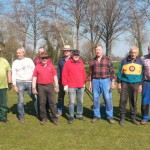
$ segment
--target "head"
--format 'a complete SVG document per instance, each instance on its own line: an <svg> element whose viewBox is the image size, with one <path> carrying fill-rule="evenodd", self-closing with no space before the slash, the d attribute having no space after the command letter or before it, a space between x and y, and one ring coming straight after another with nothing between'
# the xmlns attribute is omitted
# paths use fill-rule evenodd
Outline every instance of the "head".
<svg viewBox="0 0 150 150"><path fill-rule="evenodd" d="M43 47L39 47L38 52L39 57L42 53L43 54L46 53L46 49Z"/></svg>
<svg viewBox="0 0 150 150"><path fill-rule="evenodd" d="M80 56L80 51L78 50L73 50L72 53L72 59L76 62L79 60Z"/></svg>
<svg viewBox="0 0 150 150"><path fill-rule="evenodd" d="M40 57L42 65L43 64L47 64L47 59L49 58L48 54L44 53L46 54L41 54Z"/></svg>
<svg viewBox="0 0 150 150"><path fill-rule="evenodd" d="M95 48L95 53L98 58L103 56L103 49L102 45L98 44L100 45L96 45Z"/></svg>
<svg viewBox="0 0 150 150"><path fill-rule="evenodd" d="M150 56L150 44L148 47L148 53Z"/></svg>
<svg viewBox="0 0 150 150"><path fill-rule="evenodd" d="M135 46L133 46L130 48L130 52L129 52L131 60L135 60L137 57L139 53L139 49Z"/></svg>
<svg viewBox="0 0 150 150"><path fill-rule="evenodd" d="M69 57L71 55L71 51L72 51L70 47L70 45L65 45L62 51L63 51L63 53L65 57Z"/></svg>
<svg viewBox="0 0 150 150"><path fill-rule="evenodd" d="M22 48L18 48L16 52L18 59L24 59L25 55L25 51L24 47L20 47Z"/></svg>

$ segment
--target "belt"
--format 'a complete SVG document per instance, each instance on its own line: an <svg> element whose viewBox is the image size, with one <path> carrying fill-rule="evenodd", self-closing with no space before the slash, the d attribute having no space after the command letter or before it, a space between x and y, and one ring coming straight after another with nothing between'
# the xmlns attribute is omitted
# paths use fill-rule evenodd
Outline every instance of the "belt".
<svg viewBox="0 0 150 150"><path fill-rule="evenodd" d="M52 84L52 83L48 84L37 84L43 86L48 86Z"/></svg>

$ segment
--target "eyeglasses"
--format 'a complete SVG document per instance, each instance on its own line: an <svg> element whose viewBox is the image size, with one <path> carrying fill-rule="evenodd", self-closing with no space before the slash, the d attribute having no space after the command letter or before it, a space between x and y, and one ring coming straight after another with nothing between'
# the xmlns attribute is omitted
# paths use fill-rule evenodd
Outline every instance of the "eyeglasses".
<svg viewBox="0 0 150 150"><path fill-rule="evenodd" d="M42 60L49 59L47 57L43 57L41 58Z"/></svg>

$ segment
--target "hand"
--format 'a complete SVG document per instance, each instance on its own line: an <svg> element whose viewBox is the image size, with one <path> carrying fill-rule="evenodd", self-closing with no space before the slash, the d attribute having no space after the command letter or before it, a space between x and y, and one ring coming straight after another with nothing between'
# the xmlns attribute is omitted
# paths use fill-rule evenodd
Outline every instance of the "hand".
<svg viewBox="0 0 150 150"><path fill-rule="evenodd" d="M113 80L111 83L111 90L115 89L116 85L115 87L115 82Z"/></svg>
<svg viewBox="0 0 150 150"><path fill-rule="evenodd" d="M59 91L59 85L55 86L55 92L58 93Z"/></svg>
<svg viewBox="0 0 150 150"><path fill-rule="evenodd" d="M68 93L68 85L64 86L64 89L65 93Z"/></svg>
<svg viewBox="0 0 150 150"><path fill-rule="evenodd" d="M83 87L85 91L85 83L83 86Z"/></svg>
<svg viewBox="0 0 150 150"><path fill-rule="evenodd" d="M18 93L19 90L18 89L16 85L14 85L14 92Z"/></svg>
<svg viewBox="0 0 150 150"><path fill-rule="evenodd" d="M139 87L138 92L141 93L142 91L142 85L139 85Z"/></svg>
<svg viewBox="0 0 150 150"><path fill-rule="evenodd" d="M12 83L8 83L8 91L12 89Z"/></svg>
<svg viewBox="0 0 150 150"><path fill-rule="evenodd" d="M33 88L32 91L33 94L36 95L39 93L37 91L36 88Z"/></svg>
<svg viewBox="0 0 150 150"><path fill-rule="evenodd" d="M118 87L118 92L120 95L121 91L121 88L122 90L121 84L119 82L117 89Z"/></svg>

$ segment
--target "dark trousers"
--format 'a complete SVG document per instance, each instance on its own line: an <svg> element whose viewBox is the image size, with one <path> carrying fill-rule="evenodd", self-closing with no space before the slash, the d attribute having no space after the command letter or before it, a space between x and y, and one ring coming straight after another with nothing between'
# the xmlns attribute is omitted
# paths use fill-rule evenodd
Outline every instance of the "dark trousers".
<svg viewBox="0 0 150 150"><path fill-rule="evenodd" d="M6 94L7 89L6 88L4 89L0 89L0 120L3 120L7 118L7 92Z"/></svg>
<svg viewBox="0 0 150 150"><path fill-rule="evenodd" d="M128 98L129 98L129 102L130 108L131 119L135 119L136 118L137 110L137 101L138 93L139 83L130 83L122 82L121 84L122 88L120 98L120 102L119 106L121 117L121 119L124 119L125 118L126 108Z"/></svg>
<svg viewBox="0 0 150 150"><path fill-rule="evenodd" d="M51 115L52 121L57 119L56 114L57 114L56 99L55 92L53 84L45 85L38 84L38 89L39 103L40 113L40 117L43 119L47 119L46 106L45 108L46 100L48 100L49 106L52 116Z"/></svg>

